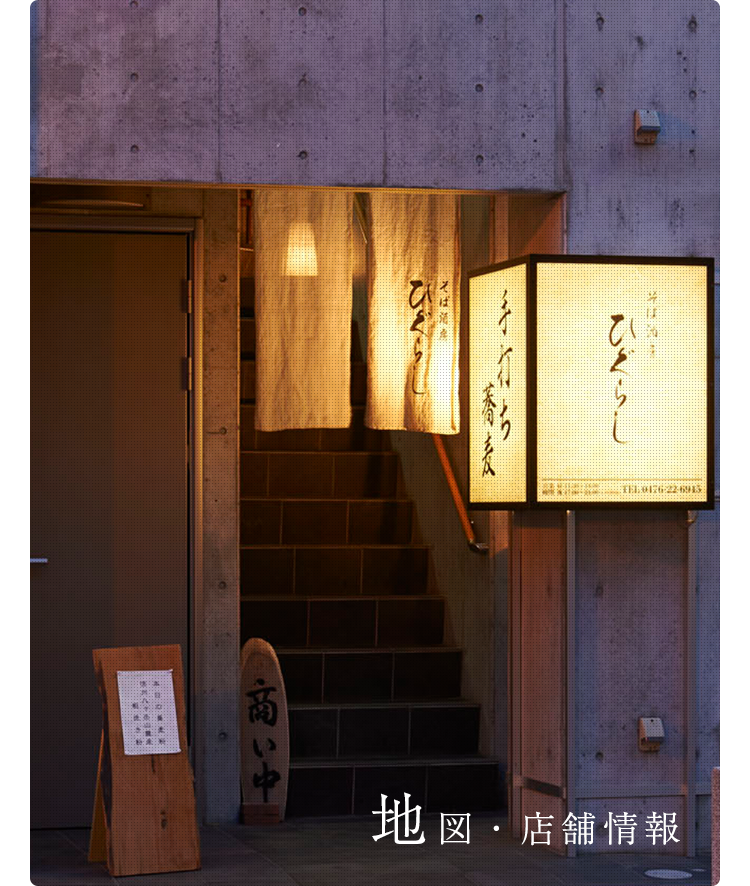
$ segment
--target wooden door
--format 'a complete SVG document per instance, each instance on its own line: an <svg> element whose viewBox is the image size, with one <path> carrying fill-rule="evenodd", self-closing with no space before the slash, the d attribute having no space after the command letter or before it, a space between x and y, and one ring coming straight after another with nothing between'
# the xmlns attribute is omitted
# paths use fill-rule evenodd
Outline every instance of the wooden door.
<svg viewBox="0 0 750 886"><path fill-rule="evenodd" d="M188 657L189 590L188 463L188 398L183 379L187 340L187 316L183 311L182 294L188 266L187 234L37 230L31 236L31 556L49 562L31 566L31 773L32 827L79 827L91 822L102 712L92 662L93 647L180 644L186 676Z"/></svg>

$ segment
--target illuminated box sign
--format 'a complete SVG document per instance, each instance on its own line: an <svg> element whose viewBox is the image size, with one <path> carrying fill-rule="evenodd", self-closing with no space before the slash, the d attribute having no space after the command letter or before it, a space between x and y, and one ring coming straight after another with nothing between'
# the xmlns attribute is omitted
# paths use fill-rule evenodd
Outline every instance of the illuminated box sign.
<svg viewBox="0 0 750 886"><path fill-rule="evenodd" d="M537 505L556 507L642 505L713 508L713 259L533 255L469 274L469 345L470 357L469 498L471 508L510 508Z"/></svg>

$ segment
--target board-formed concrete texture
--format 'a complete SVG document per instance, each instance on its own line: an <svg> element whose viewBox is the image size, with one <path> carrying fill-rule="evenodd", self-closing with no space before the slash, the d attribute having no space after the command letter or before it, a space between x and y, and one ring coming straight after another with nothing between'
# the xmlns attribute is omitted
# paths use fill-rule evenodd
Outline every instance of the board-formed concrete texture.
<svg viewBox="0 0 750 886"><path fill-rule="evenodd" d="M32 47L32 177L89 180L193 181L198 182L219 181L218 26L214 5L166 0L127 0L93 4L87 0L36 0L31 9Z"/></svg>
<svg viewBox="0 0 750 886"><path fill-rule="evenodd" d="M595 810L593 796L629 812L631 803L671 795L669 811L683 815L692 802L681 796L681 784L694 785L697 826L694 839L689 821L680 831L680 852L707 849L710 844L710 771L719 761L719 670L718 663L719 581L718 558L719 505L715 512L698 512L694 553L697 591L690 602L686 513L665 517L644 512L642 527L616 516L607 522L581 518L576 576L577 594L577 794L581 808ZM719 9L717 2L659 3L654 0L604 1L566 4L564 47L565 95L562 175L568 195L568 253L714 256L719 281ZM666 746L652 756L638 751L635 733L638 715L663 716L667 733ZM633 111L639 107L657 110L662 128L653 147L633 144ZM715 343L717 429L718 425L718 322ZM694 712L686 702L686 686L695 685ZM695 610L695 646L691 649L690 606ZM694 745L694 762L685 756ZM652 560L644 554L652 546Z"/></svg>
<svg viewBox="0 0 750 886"><path fill-rule="evenodd" d="M86 0L36 0L31 14L34 94L32 176L46 179L423 187L495 190L506 188L554 190L555 124L554 84L556 3L546 0L469 5L459 0L430 4L385 0L381 3L233 0L217 4L168 0L126 0L93 6Z"/></svg>
<svg viewBox="0 0 750 886"><path fill-rule="evenodd" d="M718 261L719 209L719 5L711 0L691 4L650 0L567 3L565 21L565 141L561 146L569 201L569 253L712 256ZM654 146L634 145L633 115L636 108L656 109L662 126Z"/></svg>

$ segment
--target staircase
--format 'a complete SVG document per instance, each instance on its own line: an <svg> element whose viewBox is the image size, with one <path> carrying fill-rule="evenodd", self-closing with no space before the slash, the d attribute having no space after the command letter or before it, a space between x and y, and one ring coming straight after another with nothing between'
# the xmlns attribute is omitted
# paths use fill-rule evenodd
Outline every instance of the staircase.
<svg viewBox="0 0 750 886"><path fill-rule="evenodd" d="M381 806L380 794L403 801L405 791L426 812L462 812L497 809L501 805L497 762L478 756L479 705L460 699L462 650L443 645L444 599L429 591L429 548L416 538L413 503L404 495L397 454L389 449L389 434L364 428L366 370L354 335L351 389L354 417L349 429L260 432L254 428L254 328L251 280L243 281L241 421L241 642L258 635L275 646L283 671L290 711L291 761L287 816L369 815Z"/></svg>

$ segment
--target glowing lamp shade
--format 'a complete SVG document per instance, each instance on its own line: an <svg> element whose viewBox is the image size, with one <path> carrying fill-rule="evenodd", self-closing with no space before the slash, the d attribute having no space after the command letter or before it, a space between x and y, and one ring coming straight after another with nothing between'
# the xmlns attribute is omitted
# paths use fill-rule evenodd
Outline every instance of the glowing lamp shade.
<svg viewBox="0 0 750 886"><path fill-rule="evenodd" d="M286 276L307 277L314 277L318 275L318 265L315 238L312 224L306 221L294 222L290 224L285 272Z"/></svg>
<svg viewBox="0 0 750 886"><path fill-rule="evenodd" d="M469 275L470 363L469 498L473 508L544 506L559 508L641 506L708 508L714 507L713 310L713 259L533 255Z"/></svg>

